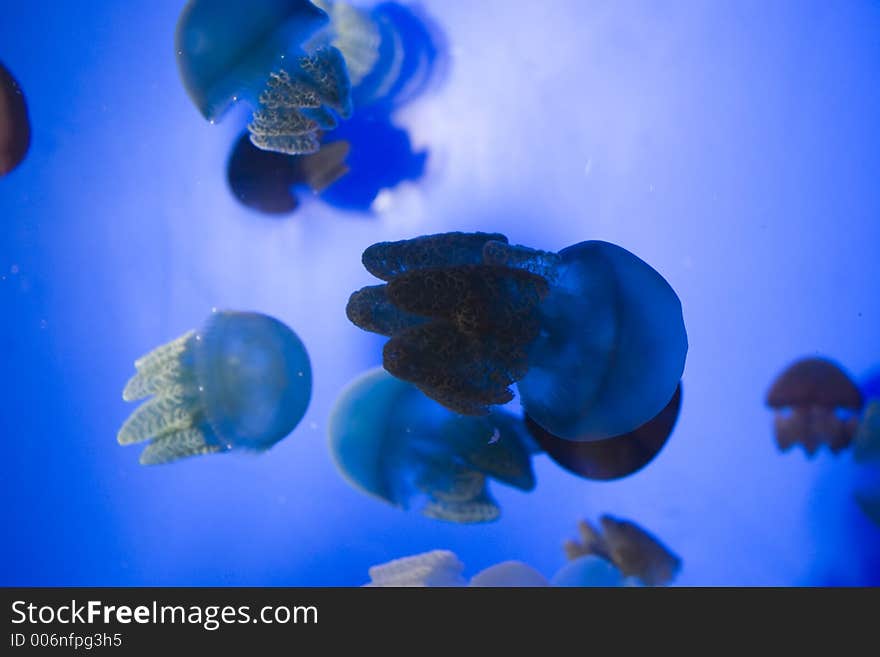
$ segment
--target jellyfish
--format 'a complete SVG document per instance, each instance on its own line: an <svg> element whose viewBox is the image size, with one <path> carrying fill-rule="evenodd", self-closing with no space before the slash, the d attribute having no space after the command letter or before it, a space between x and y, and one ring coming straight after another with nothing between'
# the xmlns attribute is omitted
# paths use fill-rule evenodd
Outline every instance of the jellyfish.
<svg viewBox="0 0 880 657"><path fill-rule="evenodd" d="M242 204L263 213L273 215L289 213L299 206L294 187L304 185L311 189L317 195L347 173L348 168L345 162L350 146L347 141L339 141L323 144L317 153L298 155L288 155L259 149L252 144L246 132L238 141L229 160L227 168L227 179L232 192Z"/></svg>
<svg viewBox="0 0 880 657"><path fill-rule="evenodd" d="M259 148L289 154L313 153L319 149L319 132L335 127L339 118L347 118L352 112L351 89L344 57L338 49L315 38L329 22L327 14L307 0L255 0L245 3L234 0L191 0L183 10L176 29L176 48L179 72L187 92L204 117L213 122L218 121L232 104L242 98L254 108L249 128L252 143Z"/></svg>
<svg viewBox="0 0 880 657"><path fill-rule="evenodd" d="M8 70L0 62L0 177L8 174L19 165L27 153L30 143L30 126L27 107L23 93L18 83Z"/></svg>
<svg viewBox="0 0 880 657"><path fill-rule="evenodd" d="M370 582L364 586L370 587L453 587L467 585L462 575L464 567L455 554L450 551L438 549L425 553L404 557L371 567L369 571Z"/></svg>
<svg viewBox="0 0 880 657"><path fill-rule="evenodd" d="M650 421L626 434L597 441L576 441L561 439L547 432L529 417L525 418L526 426L540 449L561 467L584 478L596 480L612 480L628 476L642 469L654 459L667 442L677 421L681 405L681 383L673 397L662 411Z"/></svg>
<svg viewBox="0 0 880 657"><path fill-rule="evenodd" d="M627 586L631 583L611 561L593 554L586 554L575 558L559 569L550 582L552 586L561 587L603 587L607 588Z"/></svg>
<svg viewBox="0 0 880 657"><path fill-rule="evenodd" d="M346 315L358 327L390 337L383 350L383 367L394 376L414 384L425 394L458 414L479 416L514 399L511 386L516 383L524 409L536 424L561 439L590 442L627 434L657 416L671 401L683 371L688 346L679 299L658 272L629 252L608 242L586 241L554 254L508 244L506 236L495 233L447 233L373 245L362 254L367 271L387 283L365 287L351 295Z"/></svg>
<svg viewBox="0 0 880 657"><path fill-rule="evenodd" d="M311 368L305 347L295 333L277 319L258 313L226 311L213 311L202 330L190 332L154 350L135 362L137 372L124 387L123 400L131 401L152 397L133 412L117 434L121 445L150 441L139 457L142 465L165 463L186 457L240 449L258 452L265 451L290 433L305 415L311 392Z"/></svg>
<svg viewBox="0 0 880 657"><path fill-rule="evenodd" d="M471 578L469 585L473 587L548 587L550 583L545 576L534 568L520 561L511 560L499 563L482 570Z"/></svg>
<svg viewBox="0 0 880 657"><path fill-rule="evenodd" d="M334 405L328 430L331 453L339 470L355 488L404 510L419 505L424 516L459 523L487 522L499 517L500 508L489 492L487 482L491 479L527 491L534 488L535 480L521 422L504 411L497 411L484 417L469 417L456 414L421 394L415 386L391 376L378 367L359 377L348 386Z"/></svg>
<svg viewBox="0 0 880 657"><path fill-rule="evenodd" d="M540 572L528 564L514 560L497 563L477 573L469 581L463 576L464 565L454 553L448 550L439 549L400 558L369 568L370 581L363 586L370 587L547 587L612 587L631 586L636 584L632 578L624 577L617 567L608 561L594 555L583 556L567 563L549 580Z"/></svg>
<svg viewBox="0 0 880 657"><path fill-rule="evenodd" d="M681 568L681 560L656 538L632 522L615 518L609 515L603 515L600 519L601 531L586 521L579 522L580 541L568 541L563 545L569 560L573 562L587 556L598 557L614 565L624 577L632 577L647 586L663 586L672 581ZM584 567L583 563L578 568Z"/></svg>
<svg viewBox="0 0 880 657"><path fill-rule="evenodd" d="M858 428L857 414L863 407L863 397L858 387L836 363L823 358L804 358L792 364L777 377L767 394L766 404L776 411L774 426L777 446L782 451L786 451L796 444L801 444L808 455L813 456L822 444L827 445L832 453L837 453L849 446Z"/></svg>

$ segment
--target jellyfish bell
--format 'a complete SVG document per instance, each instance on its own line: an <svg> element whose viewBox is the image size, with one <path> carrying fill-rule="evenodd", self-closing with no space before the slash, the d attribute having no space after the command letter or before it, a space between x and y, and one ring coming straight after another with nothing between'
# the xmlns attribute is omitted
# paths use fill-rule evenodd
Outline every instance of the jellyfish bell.
<svg viewBox="0 0 880 657"><path fill-rule="evenodd" d="M301 45L329 22L327 15L308 0L253 0L247 3L236 0L190 0L181 14L176 28L175 43L179 72L187 92L204 117L213 122L218 121L233 103L244 94L259 95L271 72L280 67L284 59L300 52Z"/></svg>
<svg viewBox="0 0 880 657"><path fill-rule="evenodd" d="M586 554L575 558L563 565L550 580L550 585L558 587L620 587L626 585L626 580L617 567L609 561L596 555Z"/></svg>
<svg viewBox="0 0 880 657"><path fill-rule="evenodd" d="M505 561L486 568L475 575L471 580L469 585L473 587L545 587L551 584L542 574L532 567L520 561Z"/></svg>
<svg viewBox="0 0 880 657"><path fill-rule="evenodd" d="M325 144L315 153L300 155L290 155L262 150L253 145L247 132L240 137L233 150L227 166L227 179L230 189L242 204L264 214L275 215L287 214L295 210L299 203L294 188L300 186L306 186L315 194L319 194L348 172L345 160L349 151L349 144L343 140Z"/></svg>
<svg viewBox="0 0 880 657"><path fill-rule="evenodd" d="M501 510L488 491L487 480L493 479L523 490L531 490L535 484L529 453L516 433L517 425L502 412L479 418L459 416L424 396L414 386L391 376L380 367L366 373L350 384L337 401L332 413L328 431L331 453L340 472L355 488L405 510L421 502L421 512L428 517L460 523L485 522L498 518Z"/></svg>
<svg viewBox="0 0 880 657"><path fill-rule="evenodd" d="M577 441L562 439L548 432L526 414L525 420L526 426L538 447L559 465L576 475L592 480L612 480L628 476L640 470L653 460L666 444L676 424L681 406L681 387L680 383L673 397L662 411L647 423L624 435L597 441Z"/></svg>
<svg viewBox="0 0 880 657"><path fill-rule="evenodd" d="M23 93L18 83L8 70L0 62L0 177L8 174L19 165L24 158L30 145L30 124L27 107Z"/></svg>
<svg viewBox="0 0 880 657"><path fill-rule="evenodd" d="M311 392L311 368L305 347L295 333L277 319L257 313L218 311L211 314L202 330L190 332L154 350L135 363L137 372L126 385L122 396L127 402L152 397L134 411L119 431L118 442L123 445L150 441L139 459L145 465L164 463L190 456L238 449L264 451L289 434L305 415Z"/></svg>
<svg viewBox="0 0 880 657"><path fill-rule="evenodd" d="M857 413L863 408L863 397L858 387L839 365L825 358L806 358L797 361L784 370L773 383L767 394L766 404L775 411L774 426L777 447L784 452L799 443L809 456L814 455L822 444L827 445L832 453L838 453L850 445L858 427Z"/></svg>
<svg viewBox="0 0 880 657"><path fill-rule="evenodd" d="M601 440L628 433L657 416L672 399L683 371L688 345L679 298L664 278L646 263L621 247L602 241L587 241L559 252L560 263L556 269L556 279L541 306L543 332L529 350L529 371L518 384L523 405L531 418L550 433L568 440L584 441Z"/></svg>

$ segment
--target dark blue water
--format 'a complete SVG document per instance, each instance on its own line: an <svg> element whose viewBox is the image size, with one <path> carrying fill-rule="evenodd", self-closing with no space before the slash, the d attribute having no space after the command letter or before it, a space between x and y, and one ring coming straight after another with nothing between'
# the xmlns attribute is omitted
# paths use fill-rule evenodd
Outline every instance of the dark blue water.
<svg viewBox="0 0 880 657"><path fill-rule="evenodd" d="M267 218L241 206L226 187L226 159L247 118L241 111L210 127L192 106L177 77L173 31L182 2L4 2L0 6L0 59L20 81L29 104L34 140L23 166L0 180L0 345L3 351L0 415L3 503L0 584L143 584L358 585L371 564L442 546L458 553L470 574L499 560L520 559L551 575L564 561L560 543L575 533L576 520L606 512L633 519L657 534L684 559L680 585L880 584L880 530L861 516L851 494L864 474L844 455L777 453L762 396L776 372L798 356L822 353L836 359L861 380L880 362L880 66L880 5L876 2L524 2L424 2L448 40L449 68L443 84L393 115L414 153L427 152L422 169L371 201L336 205L306 196L289 218ZM616 483L586 482L537 457L538 489L528 494L495 486L503 518L485 526L455 526L400 511L357 493L336 472L326 448L326 424L334 399L347 381L381 361L381 341L351 326L343 312L350 292L373 281L360 264L361 251L373 242L447 230L501 230L514 242L554 250L587 239L611 240L637 254L663 274L681 297L690 341L682 416L668 447L644 471ZM263 456L228 454L146 469L137 464L137 449L118 447L115 433L131 409L120 397L136 357L200 324L213 307L256 310L274 315L295 329L310 351L315 379L311 409L294 433Z"/></svg>

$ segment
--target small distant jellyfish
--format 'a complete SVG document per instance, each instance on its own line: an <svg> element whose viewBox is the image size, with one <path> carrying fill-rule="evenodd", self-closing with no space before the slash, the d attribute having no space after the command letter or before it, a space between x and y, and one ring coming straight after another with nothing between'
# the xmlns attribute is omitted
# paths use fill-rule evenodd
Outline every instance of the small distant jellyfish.
<svg viewBox="0 0 880 657"><path fill-rule="evenodd" d="M579 522L580 541L568 541L563 545L568 558L572 561L591 555L598 557L612 564L626 577L632 577L647 586L663 586L671 582L681 569L681 560L656 538L632 522L605 515L600 518L601 531L586 521Z"/></svg>
<svg viewBox="0 0 880 657"><path fill-rule="evenodd" d="M838 453L849 446L858 428L858 414L863 405L863 397L858 387L836 363L823 358L805 358L794 363L779 375L767 393L766 404L776 411L774 425L777 447L784 452L799 443L808 455L813 456L822 445L826 445L832 453Z"/></svg>
<svg viewBox="0 0 880 657"><path fill-rule="evenodd" d="M666 444L677 421L681 406L681 383L665 408L652 420L624 435L597 441L575 441L558 438L545 430L527 416L525 420L527 428L539 447L554 461L566 470L584 478L594 480L612 480L628 476L640 470L653 460Z"/></svg>
<svg viewBox="0 0 880 657"><path fill-rule="evenodd" d="M339 470L355 488L405 510L419 504L422 514L432 518L459 523L491 522L500 515L500 509L487 488L490 479L527 491L534 489L535 479L521 421L501 410L484 417L468 417L455 414L421 394L415 387L377 368L366 373L350 384L337 401L332 412L328 433L331 453Z"/></svg>
<svg viewBox="0 0 880 657"><path fill-rule="evenodd" d="M593 442L626 434L656 417L672 400L685 365L687 340L679 299L665 280L647 264L620 247L602 241L583 242L555 254L507 244L506 236L495 233L447 233L372 245L361 258L367 270L386 284L365 287L351 295L346 315L358 327L390 337L383 350L383 367L396 377L415 384L424 394L462 415L484 415L493 407L513 400L512 384L517 385L525 411L536 424L561 439Z"/></svg>
<svg viewBox="0 0 880 657"><path fill-rule="evenodd" d="M142 465L160 464L191 456L241 449L260 452L269 448L293 431L306 412L311 392L311 367L305 347L295 333L277 319L259 313L214 311L202 330L189 332L134 362L137 372L124 387L123 400L130 401L151 397L131 414L118 433L118 442L122 445L150 441L139 457Z"/></svg>
<svg viewBox="0 0 880 657"><path fill-rule="evenodd" d="M19 165L27 153L30 143L30 124L27 107L23 93L18 83L8 70L0 62L0 177L8 174Z"/></svg>
<svg viewBox="0 0 880 657"><path fill-rule="evenodd" d="M337 117L346 118L352 113L350 80L342 53L335 47L315 42L316 35L330 23L327 14L307 0L191 0L183 10L176 29L176 51L180 75L191 98L206 119L217 122L233 103L243 99L255 108L249 127L252 142L259 148L289 154L311 153L319 150L319 132L336 127Z"/></svg>

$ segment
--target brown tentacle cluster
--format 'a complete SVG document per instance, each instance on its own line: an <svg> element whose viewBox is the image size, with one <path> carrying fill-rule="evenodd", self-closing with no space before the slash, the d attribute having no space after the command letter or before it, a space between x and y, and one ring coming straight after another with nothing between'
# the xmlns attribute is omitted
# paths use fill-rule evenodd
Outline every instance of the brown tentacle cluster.
<svg viewBox="0 0 880 657"><path fill-rule="evenodd" d="M489 405L506 403L514 397L510 386L525 375L528 369L527 349L541 329L537 308L550 289L544 277L517 267L486 263L483 254L486 243L507 243L504 235L481 233L446 233L397 242L375 244L364 251L363 262L368 271L388 282L384 285L365 287L351 296L347 308L348 319L361 328L391 337L383 351L384 368L396 377L414 383L427 395L455 412L467 415L487 414Z"/></svg>

